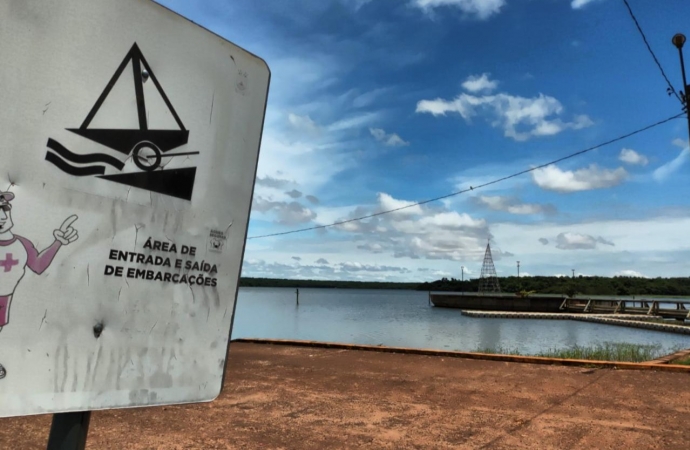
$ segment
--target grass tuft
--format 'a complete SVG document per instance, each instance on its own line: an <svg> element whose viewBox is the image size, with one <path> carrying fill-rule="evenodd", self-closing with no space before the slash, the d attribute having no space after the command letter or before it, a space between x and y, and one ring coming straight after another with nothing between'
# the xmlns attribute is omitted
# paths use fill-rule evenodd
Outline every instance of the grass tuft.
<svg viewBox="0 0 690 450"><path fill-rule="evenodd" d="M500 347L494 348L480 348L476 352L483 353L501 354L523 356L534 356L554 358L605 361L628 362L642 362L649 361L664 356L669 352L664 351L661 345L655 344L648 345L610 342L605 342L591 346L580 346L576 345L571 347L558 349L550 349L546 351L535 354L525 354L516 349L508 349ZM685 364L690 364L690 357Z"/></svg>
<svg viewBox="0 0 690 450"><path fill-rule="evenodd" d="M688 365L690 365L690 357L686 357L681 359L672 361L671 364Z"/></svg>

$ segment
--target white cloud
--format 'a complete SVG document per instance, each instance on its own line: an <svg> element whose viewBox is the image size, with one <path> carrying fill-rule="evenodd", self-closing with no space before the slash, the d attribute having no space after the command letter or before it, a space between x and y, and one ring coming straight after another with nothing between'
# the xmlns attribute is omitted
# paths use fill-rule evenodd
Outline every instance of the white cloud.
<svg viewBox="0 0 690 450"><path fill-rule="evenodd" d="M672 141L672 144L679 147L683 149L689 146L690 145L690 141L681 139L679 138L677 138Z"/></svg>
<svg viewBox="0 0 690 450"><path fill-rule="evenodd" d="M285 203L262 212L255 208L253 217L262 220L275 218L285 222L301 223L312 215L307 207L298 215L296 205L287 206L292 199L285 191L290 191L296 195L296 191L311 195L305 197L304 204L309 207L318 204L321 192L328 186L334 176L359 164L353 153L364 146L369 138L362 135L362 129L381 119L379 112L353 108L349 99L338 101L342 94L332 89L332 82L343 67L344 62L334 55L327 55L302 48L298 46L289 58L282 56L279 47L266 49L265 55L271 63L273 76L271 84L271 107L267 111L257 172L257 182L254 195L259 198L259 208L268 208L260 201L279 202ZM283 189L279 194L275 189ZM297 76L303 70L303 76Z"/></svg>
<svg viewBox="0 0 690 450"><path fill-rule="evenodd" d="M483 228L487 225L484 219L474 219L466 213L459 213L455 211L448 211L422 217L419 222L421 226L430 225L441 228L450 229L459 229L464 227L473 228Z"/></svg>
<svg viewBox="0 0 690 450"><path fill-rule="evenodd" d="M614 243L601 237L602 236L596 237L590 235L570 232L563 233L560 233L556 238L556 248L563 250L596 249L597 244L603 244L605 245L614 246Z"/></svg>
<svg viewBox="0 0 690 450"><path fill-rule="evenodd" d="M354 63L342 52L322 51L310 44L291 41L289 56L284 51L284 45L276 45L276 40L267 38L267 34L258 32L255 24L249 25L250 21L241 25L253 33L255 49L270 63L272 73L270 98L271 106L267 111L261 145L250 228L250 234L265 234L275 231L270 222L296 225L319 219L316 210L322 193L329 192L333 177L362 163L352 155L366 145L370 138L362 135L362 130L381 120L379 111L363 108L369 100L363 101L358 109L352 106L351 97L341 99L343 93L335 83ZM281 36L282 30L275 30L276 36ZM322 9L326 6L315 6Z"/></svg>
<svg viewBox="0 0 690 450"><path fill-rule="evenodd" d="M487 92L488 93L496 89L498 84L498 82L494 80L490 80L488 72L481 75L474 75L470 76L462 83L462 87L467 91L473 93Z"/></svg>
<svg viewBox="0 0 690 450"><path fill-rule="evenodd" d="M329 54L310 54L306 51L292 52L287 56L284 52L280 55L280 44L271 49L267 48L261 53L271 60L271 71L273 75L271 81L271 97L274 105L295 105L304 103L304 93L314 91L328 86L332 81L334 75L338 73L341 65L335 55Z"/></svg>
<svg viewBox="0 0 690 450"><path fill-rule="evenodd" d="M505 274L514 274L516 260L520 260L525 270L534 275L562 274L570 278L572 268L579 274L586 273L607 276L632 268L647 276L684 276L683 261L690 259L690 247L679 245L690 225L690 217L662 216L640 220L609 220L567 224L539 221L532 223L501 222L476 226L440 227L435 223L454 223L432 220L422 222L419 216L402 216L391 214L352 223L353 227L346 230L336 227L320 232L297 234L288 239L274 238L247 241L247 258L266 261L266 266L258 269L248 266L243 271L243 276L263 276L324 279L363 279L375 280L384 277L388 280L421 281L438 279L434 271L446 272L460 279L460 264L466 267L465 280L469 277L467 269L479 275L487 237L492 236L492 249L497 270ZM409 275L398 272L335 272L337 265L348 262L406 268L412 271ZM359 216L378 211L378 204L364 208L335 209L339 213L330 215L328 221ZM557 236L566 231L572 234L563 238L565 244L595 245L595 249L567 250L556 248ZM423 218L452 212L437 205L422 205ZM304 265L311 261L315 267L294 267L295 247ZM325 223L326 209L318 208L318 223ZM480 217L473 216L465 223L479 225ZM539 238L548 239L548 245L539 244ZM507 249L517 256L507 259ZM318 270L325 260L328 266Z"/></svg>
<svg viewBox="0 0 690 450"><path fill-rule="evenodd" d="M372 1L373 0L354 0L354 6L356 11L357 11Z"/></svg>
<svg viewBox="0 0 690 450"><path fill-rule="evenodd" d="M524 215L539 214L544 212L544 208L540 205L536 204L517 204L508 206L506 211L513 214Z"/></svg>
<svg viewBox="0 0 690 450"><path fill-rule="evenodd" d="M268 195L266 188L272 189L286 187L298 188L304 192L317 193L324 186L338 173L352 166L353 162L341 149L345 144L340 141L341 137L330 133L321 133L317 136L311 133L297 133L290 125L286 125L285 117L279 113L267 114L267 121L262 140L255 195Z"/></svg>
<svg viewBox="0 0 690 450"><path fill-rule="evenodd" d="M508 174L522 171L529 167L532 160L526 159L515 159L507 160L494 158L492 161L479 165L471 166L464 168L450 179L454 186L454 190L459 191L463 191L490 183L496 179L498 174ZM531 180L527 177L515 177L506 180L500 183L490 184L482 187L480 192L485 195L497 192L516 192L517 189L531 184ZM462 203L474 197L462 195L444 199L443 203L448 207Z"/></svg>
<svg viewBox="0 0 690 450"><path fill-rule="evenodd" d="M413 4L426 11L430 11L436 8L446 6L456 7L469 16L473 16L479 19L486 19L491 16L500 12L501 8L506 4L506 0L413 0Z"/></svg>
<svg viewBox="0 0 690 450"><path fill-rule="evenodd" d="M621 183L629 176L623 167L613 170L599 168L596 164L592 164L588 167L572 171L563 170L555 165L550 165L532 172L533 181L541 188L558 192L565 193L597 189L613 187Z"/></svg>
<svg viewBox="0 0 690 450"><path fill-rule="evenodd" d="M469 124L475 116L482 115L493 126L503 129L504 135L518 141L523 141L536 136L548 136L557 134L567 129L581 129L593 125L592 119L585 115L576 115L572 121L565 121L559 117L563 114L564 109L562 105L556 98L542 94L530 98L503 93L479 96L463 92L452 100L446 100L439 98L432 100L422 100L417 103L416 113L427 113L437 116L449 113L458 113ZM478 81L471 82L467 88L467 81L462 85L469 90L481 87L482 83Z"/></svg>
<svg viewBox="0 0 690 450"><path fill-rule="evenodd" d="M393 197L388 194L384 193L379 193L378 198L381 211L388 211L406 207L406 209L392 213L398 215L418 215L422 214L422 210L419 205L409 206L415 203L407 201L394 199Z"/></svg>
<svg viewBox="0 0 690 450"><path fill-rule="evenodd" d="M543 205L539 204L523 203L514 198L501 196L478 196L475 201L479 204L487 207L493 210L509 212L509 213L519 215L526 215L548 213L554 213L556 208L552 205Z"/></svg>
<svg viewBox="0 0 690 450"><path fill-rule="evenodd" d="M302 116L290 113L288 115L288 120L291 126L296 129L300 131L305 131L309 132L314 133L318 132L319 128L317 124L307 115L306 116Z"/></svg>
<svg viewBox="0 0 690 450"><path fill-rule="evenodd" d="M339 120L332 124L328 126L328 130L332 132L339 131L343 131L351 129L359 128L380 118L380 113L372 112L365 112L367 113L355 114L350 116Z"/></svg>
<svg viewBox="0 0 690 450"><path fill-rule="evenodd" d="M664 182L668 177L674 173L684 165L690 158L690 148L686 148L682 150L678 156L672 160L656 169L653 173L653 178L658 182Z"/></svg>
<svg viewBox="0 0 690 450"><path fill-rule="evenodd" d="M384 249L384 248L381 244L375 243L364 243L366 244L361 244L357 246L358 249L368 251L374 253L383 253Z"/></svg>
<svg viewBox="0 0 690 450"><path fill-rule="evenodd" d="M383 129L377 128L368 128L371 134L377 141L382 143L387 146L394 146L392 147L401 146L405 146L409 145L409 142L404 141L400 136L394 133L388 134Z"/></svg>
<svg viewBox="0 0 690 450"><path fill-rule="evenodd" d="M574 9L580 9L591 3L601 0L572 0L571 3L571 7Z"/></svg>
<svg viewBox="0 0 690 450"><path fill-rule="evenodd" d="M377 216L336 226L329 231L348 235L347 242L358 250L358 255L369 254L379 255L379 259L389 257L408 260L423 260L444 261L451 260L465 263L469 260L480 261L483 256L487 238L490 234L485 220L472 217L468 214L450 210L437 206L421 206L409 201L397 199L385 193L379 193L378 205L354 208L344 215L342 210L334 221L339 222L402 206L415 205L407 209L395 213ZM497 250L493 256L498 260L506 253ZM329 213L319 209L320 220Z"/></svg>
<svg viewBox="0 0 690 450"><path fill-rule="evenodd" d="M347 261L336 263L330 263L321 257L315 264L303 264L300 259L293 259L290 263L280 262L268 262L263 259L246 259L243 264L243 276L264 277L282 277L296 279L363 279L384 281L407 275L413 272L407 267Z"/></svg>
<svg viewBox="0 0 690 450"><path fill-rule="evenodd" d="M569 233L592 236L595 240L603 235L608 242L614 242L615 246L601 246L593 259L587 261L590 267L586 271L602 274L631 267L633 254L644 255L653 259L655 266L648 268L637 266L635 270L640 270L649 275L663 274L668 277L672 273L682 273L683 269L676 270L672 268L667 274L668 267L662 267L660 264L675 260L667 258L668 253L679 251L690 251L690 247L679 245L690 226L690 216L680 217L654 216L654 218L635 220L604 220L570 224L552 223L541 221L531 224L509 223L493 223L490 230L496 242L510 243L512 252L520 255L521 259L533 261L535 265L555 266L565 264L571 267L554 268L553 272L570 273L570 269L584 270L580 260L561 260L562 250L552 245L534 245L541 238L547 238L551 241L566 228ZM660 259L663 254L665 259Z"/></svg>
<svg viewBox="0 0 690 450"><path fill-rule="evenodd" d="M648 164L648 160L647 157L631 149L623 148L619 156L619 160L626 163L634 165L640 165L644 166Z"/></svg>
<svg viewBox="0 0 690 450"><path fill-rule="evenodd" d="M352 106L356 108L361 108L369 106L381 96L392 91L394 89L390 87L383 88L378 88L364 93L358 94L356 90L352 91L357 95L352 100Z"/></svg>
<svg viewBox="0 0 690 450"><path fill-rule="evenodd" d="M365 271L368 272L394 271L405 272L409 272L409 270L402 267L394 266L390 266L375 264L364 264L357 262L346 262L338 264L337 269L344 271L353 272Z"/></svg>
<svg viewBox="0 0 690 450"><path fill-rule="evenodd" d="M315 219L317 216L315 212L295 201L273 201L269 199L265 199L260 196L255 196L253 200L252 211L264 213L271 212L276 215L278 223L286 225L293 225L307 223Z"/></svg>
<svg viewBox="0 0 690 450"><path fill-rule="evenodd" d="M627 269L629 270L622 270L615 273L614 276L625 277L629 277L648 278L648 277L639 272L634 270L631 270Z"/></svg>
<svg viewBox="0 0 690 450"><path fill-rule="evenodd" d="M453 275L449 272L445 271L439 271L441 270L433 272L433 275L439 278L447 278L452 276Z"/></svg>
<svg viewBox="0 0 690 450"><path fill-rule="evenodd" d="M288 180L269 176L267 175L263 177L257 177L255 183L259 186L264 186L270 188L276 189L280 189L288 186L293 183Z"/></svg>

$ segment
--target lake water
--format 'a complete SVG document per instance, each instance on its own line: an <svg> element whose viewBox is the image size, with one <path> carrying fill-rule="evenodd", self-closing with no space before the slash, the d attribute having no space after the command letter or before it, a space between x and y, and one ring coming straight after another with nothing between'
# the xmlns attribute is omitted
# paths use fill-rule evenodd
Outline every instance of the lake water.
<svg viewBox="0 0 690 450"><path fill-rule="evenodd" d="M240 288L232 338L269 338L311 340L347 343L467 351L489 348L517 349L525 354L577 345L585 346L606 342L620 342L640 344L657 344L668 350L678 347L690 348L690 336L614 326L563 320L507 319L470 318L461 315L460 310L434 307L428 304L428 292L387 290L319 289L300 288L299 307L295 301L295 288Z"/></svg>

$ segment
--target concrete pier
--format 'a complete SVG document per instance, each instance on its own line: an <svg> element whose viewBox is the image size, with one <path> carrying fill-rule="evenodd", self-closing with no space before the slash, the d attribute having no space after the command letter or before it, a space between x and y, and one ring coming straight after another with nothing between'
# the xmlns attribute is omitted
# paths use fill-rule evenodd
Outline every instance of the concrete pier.
<svg viewBox="0 0 690 450"><path fill-rule="evenodd" d="M537 313L494 311L461 310L461 312L464 316L479 318L504 318L527 319L566 320L571 320L629 327L681 334L690 335L690 326L678 325L654 322L650 322L650 320L662 318L659 316L638 316L627 314L594 314L572 313Z"/></svg>
<svg viewBox="0 0 690 450"><path fill-rule="evenodd" d="M567 296L560 295L545 295L535 294L528 297L519 297L513 294L505 294L497 293L489 294L467 293L437 293L430 293L431 302L438 307L458 308L472 310L503 311L528 312L561 312L560 307Z"/></svg>
<svg viewBox="0 0 690 450"><path fill-rule="evenodd" d="M690 319L690 298L659 299L604 297L578 297L570 298L564 295L548 294L532 294L523 297L515 294L500 293L452 292L434 292L429 295L431 303L438 307L456 308L465 310L518 312L533 313L576 313L589 315L594 314L623 314L629 317L636 315L644 317L657 316L679 320Z"/></svg>

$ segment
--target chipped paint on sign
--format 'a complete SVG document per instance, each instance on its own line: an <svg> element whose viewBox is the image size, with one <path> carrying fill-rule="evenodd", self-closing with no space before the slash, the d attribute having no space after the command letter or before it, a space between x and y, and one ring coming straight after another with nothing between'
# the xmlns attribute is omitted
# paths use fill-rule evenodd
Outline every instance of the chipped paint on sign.
<svg viewBox="0 0 690 450"><path fill-rule="evenodd" d="M267 65L260 59L149 0L64 0L47 4L40 0L0 2L0 46L3 62L0 66L0 118L2 171L0 181L0 417L61 412L210 401L220 394L244 248L270 75Z"/></svg>

